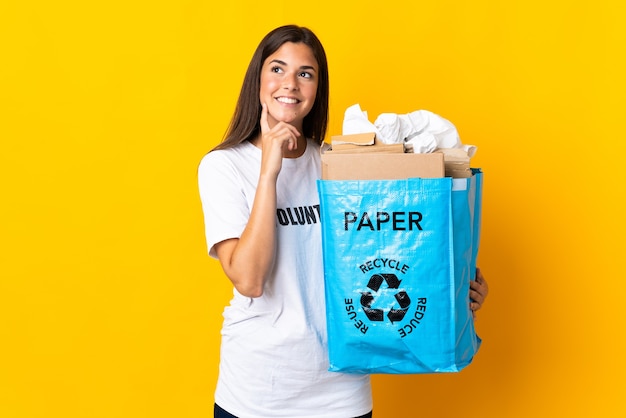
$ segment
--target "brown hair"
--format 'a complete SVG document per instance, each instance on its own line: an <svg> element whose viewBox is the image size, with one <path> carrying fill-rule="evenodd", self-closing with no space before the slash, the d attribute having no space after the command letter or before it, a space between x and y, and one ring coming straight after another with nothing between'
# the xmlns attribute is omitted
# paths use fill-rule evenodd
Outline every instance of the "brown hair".
<svg viewBox="0 0 626 418"><path fill-rule="evenodd" d="M319 67L317 92L315 102L311 110L304 118L302 134L307 138L313 139L321 145L325 137L328 121L329 85L328 68L326 56L323 46L317 37L310 29L294 25L286 25L275 29L268 33L262 40L254 53L244 78L243 83L233 116L222 142L215 149L225 149L255 138L260 132L260 118L262 109L259 97L261 68L266 59L280 48L285 42L302 43L310 47Z"/></svg>

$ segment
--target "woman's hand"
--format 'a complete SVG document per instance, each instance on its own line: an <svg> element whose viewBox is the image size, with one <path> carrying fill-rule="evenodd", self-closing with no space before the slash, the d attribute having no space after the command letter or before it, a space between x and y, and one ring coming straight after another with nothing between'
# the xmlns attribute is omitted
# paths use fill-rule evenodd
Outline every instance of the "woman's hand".
<svg viewBox="0 0 626 418"><path fill-rule="evenodd" d="M262 157L260 175L253 204L248 222L240 237L223 241L215 245L217 255L226 274L230 279L238 292L247 297L260 297L263 293L265 282L273 267L276 243L276 195L277 176L281 169L284 152L296 149L297 145L297 140L300 134L296 128L284 122L279 122L271 128L269 127L267 106L263 104L260 122Z"/></svg>
<svg viewBox="0 0 626 418"><path fill-rule="evenodd" d="M296 150L298 145L298 139L301 135L299 131L293 126L284 122L279 122L270 128L268 121L268 114L267 105L263 103L260 121L261 133L262 163L261 164L261 175L267 174L277 176L281 169L282 165L282 161L285 151L287 152Z"/></svg>
<svg viewBox="0 0 626 418"><path fill-rule="evenodd" d="M488 294L488 285L481 272L478 267L476 270L476 279L471 281L470 282L470 290L469 294L470 298L470 308L472 311L474 318L476 317L476 311L481 308Z"/></svg>

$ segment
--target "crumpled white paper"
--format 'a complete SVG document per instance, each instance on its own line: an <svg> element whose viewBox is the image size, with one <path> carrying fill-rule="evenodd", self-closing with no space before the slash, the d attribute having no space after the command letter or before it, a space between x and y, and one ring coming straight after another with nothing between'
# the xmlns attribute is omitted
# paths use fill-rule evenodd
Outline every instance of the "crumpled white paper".
<svg viewBox="0 0 626 418"><path fill-rule="evenodd" d="M438 149L457 148L463 149L469 157L473 157L477 149L476 146L462 144L455 126L451 122L432 112L425 110L419 110L406 114L383 113L378 116L374 123L370 122L366 111L361 110L360 105L356 104L346 109L343 122L343 135L374 132L379 140L384 144L403 143L406 150L416 153L430 153Z"/></svg>

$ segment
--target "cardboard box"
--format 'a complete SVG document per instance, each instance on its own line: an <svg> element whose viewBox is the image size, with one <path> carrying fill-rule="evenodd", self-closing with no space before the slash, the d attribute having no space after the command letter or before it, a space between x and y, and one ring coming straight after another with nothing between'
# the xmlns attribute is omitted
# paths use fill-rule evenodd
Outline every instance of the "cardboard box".
<svg viewBox="0 0 626 418"><path fill-rule="evenodd" d="M366 133L346 135L336 135L331 137L331 146L334 148L332 149L345 147L350 148L357 148L361 146L373 146L376 141L376 134L373 132L370 133Z"/></svg>
<svg viewBox="0 0 626 418"><path fill-rule="evenodd" d="M359 153L363 152L392 153L401 153L405 152L403 143L386 144L382 143L376 136L373 132L369 133L346 135L331 136L331 150L335 153Z"/></svg>
<svg viewBox="0 0 626 418"><path fill-rule="evenodd" d="M459 178L468 178L472 177L472 172L470 166L470 158L465 150L457 148L451 149L440 149L435 152L444 154L445 175L446 177Z"/></svg>
<svg viewBox="0 0 626 418"><path fill-rule="evenodd" d="M435 177L470 178L472 174L470 167L470 159L464 149L440 149L432 153L422 154L404 153L404 144L399 143L391 144L385 144L376 139L376 133L368 133L331 136L330 149L323 151L322 162L322 179L348 180L363 179L396 179L412 177L430 178ZM397 157L380 156L380 154L403 154L403 158ZM349 155L360 155L363 157L347 156ZM363 156L375 153L376 156Z"/></svg>
<svg viewBox="0 0 626 418"><path fill-rule="evenodd" d="M415 177L428 178L445 177L444 153L431 153L427 154L362 152L358 153L339 153L330 151L322 152L321 158L322 162L322 180L367 180L382 179L391 180Z"/></svg>

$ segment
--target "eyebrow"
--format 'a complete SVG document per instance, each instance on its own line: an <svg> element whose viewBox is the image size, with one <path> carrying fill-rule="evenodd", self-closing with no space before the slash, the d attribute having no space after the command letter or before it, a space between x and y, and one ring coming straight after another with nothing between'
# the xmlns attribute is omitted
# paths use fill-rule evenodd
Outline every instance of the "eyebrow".
<svg viewBox="0 0 626 418"><path fill-rule="evenodd" d="M303 70L310 70L317 71L317 69L315 67L307 65L303 66L302 66L298 69ZM270 61L270 63L277 63L281 65L287 66L288 65L287 63L283 61L278 59L273 59L275 60Z"/></svg>

